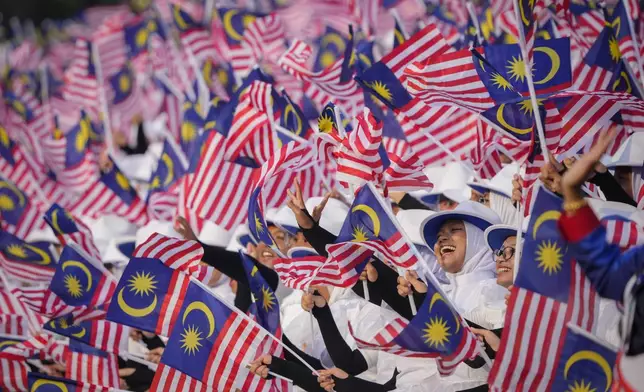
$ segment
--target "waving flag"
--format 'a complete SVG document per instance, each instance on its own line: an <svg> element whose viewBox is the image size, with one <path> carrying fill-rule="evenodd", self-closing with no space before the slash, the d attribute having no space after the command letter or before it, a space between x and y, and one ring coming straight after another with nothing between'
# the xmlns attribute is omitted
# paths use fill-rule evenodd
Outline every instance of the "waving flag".
<svg viewBox="0 0 644 392"><path fill-rule="evenodd" d="M457 366L465 360L474 358L477 354L478 340L468 327L441 290L430 283L425 298L416 315L409 321L402 318L397 318L388 324L369 340L359 339L356 335L365 336L359 331L360 325L350 325L350 329L359 348L383 351L397 355L409 357L437 358L438 371L443 375L452 374Z"/></svg>
<svg viewBox="0 0 644 392"><path fill-rule="evenodd" d="M334 254L327 257L312 255L282 259L280 258L274 260L274 267L282 283L287 287L300 290L307 290L310 286L323 285L346 288L353 286L358 280L367 263L373 254L371 250L354 243L343 243L336 246L329 245Z"/></svg>
<svg viewBox="0 0 644 392"><path fill-rule="evenodd" d="M326 31L317 39L315 43L318 50L316 57L313 63L313 71L316 72L322 71L331 66L337 61L343 58L345 49L347 47L348 41L346 35L335 29L327 26Z"/></svg>
<svg viewBox="0 0 644 392"><path fill-rule="evenodd" d="M64 135L60 134L55 134L52 138L48 138L43 141L43 149L45 153L45 160L56 175L56 180L73 192L80 193L84 192L90 184L98 179L99 174L99 170L96 157L89 147L89 144L92 136L98 136L92 130L92 125L88 116L83 112L79 121L71 130Z"/></svg>
<svg viewBox="0 0 644 392"><path fill-rule="evenodd" d="M85 224L75 218L67 211L54 202L45 214L44 218L55 234L58 238L62 245L66 245L72 242L78 244L88 255L97 260L101 260L100 253L95 245L91 231Z"/></svg>
<svg viewBox="0 0 644 392"><path fill-rule="evenodd" d="M163 150L155 171L151 175L149 183L149 189L147 197L148 212L153 219L158 219L171 220L175 215L179 198L179 187L184 176L188 170L188 162L186 157L174 141L166 139L164 143Z"/></svg>
<svg viewBox="0 0 644 392"><path fill-rule="evenodd" d="M199 261L203 255L203 251L198 243L191 241L180 240L162 236L156 233L136 249L121 278L115 290L116 299L111 302L106 318L108 320L165 336L169 336L176 319L175 306L181 306L183 299L183 292L189 283L189 276L183 272L193 273L197 277L200 273Z"/></svg>
<svg viewBox="0 0 644 392"><path fill-rule="evenodd" d="M581 389L594 390L609 390L614 379L613 371L617 357L616 348L610 346L586 331L573 324L567 324L561 356L554 381L552 385L552 390Z"/></svg>
<svg viewBox="0 0 644 392"><path fill-rule="evenodd" d="M386 261L392 264L407 268L415 264L418 260L391 217L391 213L386 211L384 204L372 184L368 183L357 194L350 211L343 225L334 245L327 246L327 250L333 257L338 257L343 249L339 244L348 242L358 244L383 255Z"/></svg>
<svg viewBox="0 0 644 392"><path fill-rule="evenodd" d="M27 363L23 360L10 359L0 358L0 366L3 370L2 374L0 374L0 387L5 390L12 392L26 391L28 387L27 377L29 370Z"/></svg>
<svg viewBox="0 0 644 392"><path fill-rule="evenodd" d="M241 76L245 76L252 67L254 60L252 50L244 40L246 30L248 26L255 22L257 18L263 15L245 10L233 8L218 8L217 10L219 17L222 22L226 42L228 47L228 51L227 55L235 74Z"/></svg>
<svg viewBox="0 0 644 392"><path fill-rule="evenodd" d="M256 266L249 256L240 251L242 262L249 284L251 295L253 299L253 304L249 312L260 326L266 330L278 339L281 339L282 333L280 322L280 313L279 306L275 294L268 284L259 272ZM264 343L264 348L260 351L279 357L283 357L283 347L273 339L266 339ZM276 380L267 384L276 384L283 389L288 389L288 386L283 379ZM260 386L266 383L266 380L259 381ZM251 380L248 382L257 382L258 380ZM254 377L250 373L249 377Z"/></svg>
<svg viewBox="0 0 644 392"><path fill-rule="evenodd" d="M258 350L266 336L266 332L253 322L237 311L230 308L211 293L198 284L190 283L183 294L184 300L177 313L178 317L161 360L164 364L178 370L199 381L218 390L232 390L243 387L248 378L248 373L245 366L261 354Z"/></svg>
<svg viewBox="0 0 644 392"><path fill-rule="evenodd" d="M194 210L196 214L202 218L211 220L226 229L230 229L242 221L247 215L248 200L251 192L255 168L225 160L224 154L226 153L224 136L218 132L212 131L208 136L201 159L196 169L187 200L187 208Z"/></svg>
<svg viewBox="0 0 644 392"><path fill-rule="evenodd" d="M640 81L642 76L642 66L640 54L635 52L638 51L636 38L631 35L632 31L636 32L633 21L639 19L639 15L634 18L629 17L624 3L628 0L619 0L611 11L605 10L606 27L612 27L614 35L611 40L611 57L615 49L615 44L618 45L618 51L621 56L628 65L635 79ZM637 2L629 1L630 7L637 9L639 8ZM632 7L634 3L637 7Z"/></svg>
<svg viewBox="0 0 644 392"><path fill-rule="evenodd" d="M127 351L128 328L119 324L104 320L89 320L81 321L75 320L74 315L66 315L51 320L44 324L44 329L96 348L109 353L117 353L121 350Z"/></svg>
<svg viewBox="0 0 644 392"><path fill-rule="evenodd" d="M10 276L23 281L40 282L48 283L54 275L56 263L55 259L50 250L48 243L36 243L30 244L7 232L0 232L0 264L7 273Z"/></svg>
<svg viewBox="0 0 644 392"><path fill-rule="evenodd" d="M214 42L211 38L210 33L204 26L197 22L178 4L171 4L172 18L173 22L177 29L182 43L185 48L195 56L196 60L200 63L208 59L217 59L217 50Z"/></svg>
<svg viewBox="0 0 644 392"><path fill-rule="evenodd" d="M501 344L492 370L489 377L489 383L492 391L550 389L554 380L558 362L547 358L561 359L566 325L572 323L587 331L591 331L596 321L598 300L595 292L578 265L571 259L556 223L561 213L561 199L540 188L536 194L522 254L524 261L517 277L510 297ZM526 323L534 327L525 330Z"/></svg>
<svg viewBox="0 0 644 392"><path fill-rule="evenodd" d="M137 116L141 116L142 110L141 105L142 95L142 91L137 82L136 76L129 62L127 62L120 70L109 78L109 84L113 95L110 104L110 115L114 118L118 119L118 124L124 127L134 123Z"/></svg>
<svg viewBox="0 0 644 392"><path fill-rule="evenodd" d="M74 379L64 378L49 376L39 373L29 373L28 378L29 386L28 390L31 392L49 392L53 390L58 390L68 392L115 392L119 390L114 388L100 385L95 385Z"/></svg>
<svg viewBox="0 0 644 392"><path fill-rule="evenodd" d="M84 106L93 115L97 118L99 109L99 86L96 74L96 70L92 53L92 43L84 39L78 38L76 41L75 49L73 53L72 61L65 73L64 80L65 83L62 89L62 94L66 101L73 102Z"/></svg>
<svg viewBox="0 0 644 392"><path fill-rule="evenodd" d="M25 238L29 233L38 223L40 214L36 206L27 195L12 182L3 176L0 176L0 214L2 229L20 238Z"/></svg>
<svg viewBox="0 0 644 392"><path fill-rule="evenodd" d="M119 388L118 365L118 359L116 354L107 353L76 341L72 340L69 345L69 349L65 354L65 360L66 368L65 377L85 383L98 385L115 388Z"/></svg>
<svg viewBox="0 0 644 392"><path fill-rule="evenodd" d="M68 245L62 251L55 274L50 285L50 289L68 305L77 306L85 305L91 308L109 303L116 287L116 280L102 265L98 265L99 260L87 260L84 256Z"/></svg>
<svg viewBox="0 0 644 392"><path fill-rule="evenodd" d="M138 225L144 225L149 219L147 213L145 204L139 197L136 191L125 176L120 170L115 163L112 163L112 168L108 171L100 174L99 180L90 185L88 189L79 199L70 210L74 215L94 217L98 217L102 214L114 214L126 218L131 222Z"/></svg>

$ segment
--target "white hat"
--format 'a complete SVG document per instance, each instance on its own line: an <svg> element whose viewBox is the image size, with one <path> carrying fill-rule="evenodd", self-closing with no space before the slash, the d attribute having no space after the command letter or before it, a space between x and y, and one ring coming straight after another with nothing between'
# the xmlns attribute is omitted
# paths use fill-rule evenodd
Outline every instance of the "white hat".
<svg viewBox="0 0 644 392"><path fill-rule="evenodd" d="M339 235L341 229L344 223L344 221L349 211L349 207L345 204L338 200L330 197L322 213L319 224L321 227L335 235ZM314 208L322 202L323 197L311 197L304 203L309 212L312 212Z"/></svg>
<svg viewBox="0 0 644 392"><path fill-rule="evenodd" d="M436 212L428 210L419 210L415 209L405 210L400 209L396 215L397 220L402 228L414 244L424 246L426 245L421 234L421 226L424 221Z"/></svg>
<svg viewBox="0 0 644 392"><path fill-rule="evenodd" d="M426 173L428 177L435 185L429 195L442 195L451 200L460 203L469 199L471 191L467 186L467 182L473 177L471 170L465 167L465 165L459 162L451 162L439 169L442 173L439 179L435 180L437 178L437 174L433 173L434 171L438 171L438 168L432 168L432 172L431 174Z"/></svg>
<svg viewBox="0 0 644 392"><path fill-rule="evenodd" d="M605 165L610 168L621 166L631 166L635 167L644 166L644 133L640 132L635 132L628 138L615 154L612 160Z"/></svg>
<svg viewBox="0 0 644 392"><path fill-rule="evenodd" d="M459 204L454 210L438 212L426 218L421 227L423 239L428 247L432 250L437 240L437 235L443 223L449 220L461 220L474 225L483 231L493 224L500 224L501 220L494 211L480 203L470 201L466 201Z"/></svg>
<svg viewBox="0 0 644 392"><path fill-rule="evenodd" d="M117 263L119 264L128 262L130 257L123 253L121 245L132 243L136 242L136 236L127 236L125 237L121 237L110 240L106 249L101 255L102 263Z"/></svg>
<svg viewBox="0 0 644 392"><path fill-rule="evenodd" d="M469 182L466 184L481 194L490 191L500 194L509 198L511 198L513 189L512 183L513 175L517 173L519 166L516 164L508 164L501 169L490 181L482 180L479 182Z"/></svg>
<svg viewBox="0 0 644 392"><path fill-rule="evenodd" d="M31 230L25 239L25 242L46 242L50 243L59 244L59 240L55 235L52 229L48 226L46 226L43 231L35 228Z"/></svg>
<svg viewBox="0 0 644 392"><path fill-rule="evenodd" d="M590 198L585 198L591 208L600 219L602 219L608 216L618 216L625 219L630 219L628 218L639 210L631 205L623 203L611 201L606 201L598 199Z"/></svg>
<svg viewBox="0 0 644 392"><path fill-rule="evenodd" d="M181 234L176 231L173 226L173 222L168 222L155 220L151 220L149 223L137 230L135 238L136 238L135 245L137 247L148 239L152 234L157 233L170 237L177 238L182 238Z"/></svg>
<svg viewBox="0 0 644 392"><path fill-rule="evenodd" d="M298 231L300 231L295 215L292 211L288 206L284 206L278 209L274 208L268 210L266 214L266 221L273 224L282 230L292 235L296 235Z"/></svg>
<svg viewBox="0 0 644 392"><path fill-rule="evenodd" d="M211 221L205 219L202 230L198 236L199 241L203 243L208 245L222 247L226 247L229 243L233 235L232 231L225 230L225 229Z"/></svg>
<svg viewBox="0 0 644 392"><path fill-rule="evenodd" d="M288 250L287 255L288 258L295 258L311 256L317 256L318 254L315 250L315 249L308 247L293 247Z"/></svg>
<svg viewBox="0 0 644 392"><path fill-rule="evenodd" d="M235 252L246 249L247 244L252 242L252 239L249 233L249 230L246 223L244 223L237 226L237 227L233 232L232 236L226 248L226 250Z"/></svg>

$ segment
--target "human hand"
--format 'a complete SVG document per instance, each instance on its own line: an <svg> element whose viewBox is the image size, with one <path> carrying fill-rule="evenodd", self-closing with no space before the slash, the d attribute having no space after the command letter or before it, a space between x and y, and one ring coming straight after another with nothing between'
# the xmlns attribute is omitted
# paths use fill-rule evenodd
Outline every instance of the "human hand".
<svg viewBox="0 0 644 392"><path fill-rule="evenodd" d="M334 390L335 382L333 377L340 379L344 379L348 378L348 374L341 369L337 368L327 369L319 370L318 382L320 383L320 387L324 389L329 392Z"/></svg>
<svg viewBox="0 0 644 392"><path fill-rule="evenodd" d="M549 162L546 162L541 168L539 178L546 188L550 191L556 193L561 194L561 179L562 177L560 173L564 170L564 165L560 163L556 160L552 154L548 153L549 155Z"/></svg>
<svg viewBox="0 0 644 392"><path fill-rule="evenodd" d="M189 240L198 241L197 237L187 221L184 217L178 216L175 220L174 225L174 229L180 234L181 234L184 239Z"/></svg>
<svg viewBox="0 0 644 392"><path fill-rule="evenodd" d="M378 277L378 273L376 269L372 264L373 263L369 262L361 273L360 278L361 281L367 280L372 283L376 281Z"/></svg>
<svg viewBox="0 0 644 392"><path fill-rule="evenodd" d="M326 301L323 297L319 295L315 295L307 292L303 294L301 301L301 305L304 310L308 312L312 311L314 305L319 308L326 306Z"/></svg>
<svg viewBox="0 0 644 392"><path fill-rule="evenodd" d="M265 354L252 361L248 367L249 371L265 379L268 377L269 370L268 365L272 364L272 356L268 354Z"/></svg>
<svg viewBox="0 0 644 392"><path fill-rule="evenodd" d="M296 178L293 183L294 184L295 192L293 192L289 189L287 189L287 197L288 195L287 205L292 211L294 213L299 226L304 229L310 229L314 226L315 222L311 218L306 212L305 202L303 198L299 182Z"/></svg>
<svg viewBox="0 0 644 392"><path fill-rule="evenodd" d="M497 352L499 348L500 344L500 338L491 331L484 329L470 328L474 334L478 337L480 341L485 341L491 349Z"/></svg>
<svg viewBox="0 0 644 392"><path fill-rule="evenodd" d="M561 180L562 193L565 201L571 201L578 200L582 197L580 189L581 185L586 181L590 173L594 171L602 156L606 151L614 138L616 132L614 129L607 132L600 134L598 139L594 146L568 169Z"/></svg>
<svg viewBox="0 0 644 392"><path fill-rule="evenodd" d="M406 297L412 293L412 287L416 292L423 293L427 293L427 285L419 279L418 274L414 271L410 270L406 271L404 277L399 275L397 289L400 296Z"/></svg>
<svg viewBox="0 0 644 392"><path fill-rule="evenodd" d="M508 305L511 295L513 287L513 285L510 285L508 288L508 294L506 294L504 298L505 298L505 302L506 306Z"/></svg>
<svg viewBox="0 0 644 392"><path fill-rule="evenodd" d="M150 350L146 356L146 360L157 364L160 363L161 355L162 357L165 348L163 347L157 347L156 349Z"/></svg>
<svg viewBox="0 0 644 392"><path fill-rule="evenodd" d="M517 174L516 173L513 177L512 184L513 188L512 193L512 199L511 197L512 202L516 203L520 203L522 200L523 181L521 177Z"/></svg>

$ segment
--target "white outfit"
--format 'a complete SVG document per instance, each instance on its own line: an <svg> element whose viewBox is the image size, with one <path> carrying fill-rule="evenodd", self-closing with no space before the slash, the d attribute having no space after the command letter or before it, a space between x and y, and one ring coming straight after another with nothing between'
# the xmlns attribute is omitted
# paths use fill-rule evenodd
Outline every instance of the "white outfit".
<svg viewBox="0 0 644 392"><path fill-rule="evenodd" d="M494 192L490 192L490 208L502 219L502 223L513 226L517 226L519 218L519 212L512 202L511 198L509 198L501 194Z"/></svg>
<svg viewBox="0 0 644 392"><path fill-rule="evenodd" d="M325 367L333 367L332 361L328 353L318 324L312 314L303 310L301 306L301 300L303 292L298 290L293 292L280 302L282 328L285 336L299 349L312 356L319 359ZM351 348L357 348L356 344L348 329L349 321L354 325L365 325L365 318L372 318L380 313L380 308L372 304L355 294L351 289L333 288L329 287L331 293L328 303L335 322L340 333ZM379 353L369 350L361 350L369 369L358 376L369 381L375 381L377 375L373 372ZM389 378L394 373L392 369Z"/></svg>

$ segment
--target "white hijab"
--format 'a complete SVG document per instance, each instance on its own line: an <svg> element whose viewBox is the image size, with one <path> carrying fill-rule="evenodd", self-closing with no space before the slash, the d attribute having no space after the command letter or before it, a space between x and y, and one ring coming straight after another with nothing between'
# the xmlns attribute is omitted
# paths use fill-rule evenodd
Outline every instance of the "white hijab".
<svg viewBox="0 0 644 392"><path fill-rule="evenodd" d="M467 222L464 222L467 240L464 265L460 271L456 273L452 273L446 272L446 276L449 281L449 285L444 288L447 294L459 311L463 315L481 305L482 301L487 301L487 297L488 287L496 287L496 282L495 261L492 253L485 241L484 232L477 227ZM498 295L493 293L494 301Z"/></svg>
<svg viewBox="0 0 644 392"><path fill-rule="evenodd" d="M504 224L511 225L517 225L519 214L518 210L513 204L511 199L505 196L495 192L490 192L490 207L501 219Z"/></svg>

